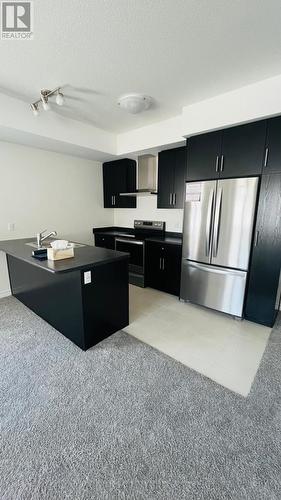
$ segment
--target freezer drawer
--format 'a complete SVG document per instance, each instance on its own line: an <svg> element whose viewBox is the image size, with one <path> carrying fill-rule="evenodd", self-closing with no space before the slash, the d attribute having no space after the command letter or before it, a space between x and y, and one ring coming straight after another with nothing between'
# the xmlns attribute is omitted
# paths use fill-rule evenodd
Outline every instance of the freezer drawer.
<svg viewBox="0 0 281 500"><path fill-rule="evenodd" d="M187 260L182 260L182 267L180 298L185 300L235 316L242 317L247 274L246 272L223 268L191 262Z"/></svg>

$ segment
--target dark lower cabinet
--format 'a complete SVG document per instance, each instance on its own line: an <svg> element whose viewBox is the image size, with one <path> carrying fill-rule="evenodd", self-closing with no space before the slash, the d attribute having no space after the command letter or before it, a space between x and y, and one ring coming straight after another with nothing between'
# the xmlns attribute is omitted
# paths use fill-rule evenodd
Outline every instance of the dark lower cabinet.
<svg viewBox="0 0 281 500"><path fill-rule="evenodd" d="M96 233L95 236L95 246L110 249L115 249L115 238L114 236Z"/></svg>
<svg viewBox="0 0 281 500"><path fill-rule="evenodd" d="M18 258L7 254L7 259L12 293L15 297L83 350L86 350L128 325L129 321L128 272L128 259L120 260L107 263L102 262L97 266L90 266L86 271L90 271L92 279L90 283L85 283L85 271L74 269L67 272L58 272L54 273Z"/></svg>
<svg viewBox="0 0 281 500"><path fill-rule="evenodd" d="M181 265L181 252L182 248L180 245L163 243L161 242L147 241L145 249L145 285L154 288L179 296L180 285Z"/></svg>
<svg viewBox="0 0 281 500"><path fill-rule="evenodd" d="M281 174L264 175L262 179L256 227L256 231L249 277L248 290L245 307L245 317L249 320L272 327L278 313L280 302L281 237Z"/></svg>

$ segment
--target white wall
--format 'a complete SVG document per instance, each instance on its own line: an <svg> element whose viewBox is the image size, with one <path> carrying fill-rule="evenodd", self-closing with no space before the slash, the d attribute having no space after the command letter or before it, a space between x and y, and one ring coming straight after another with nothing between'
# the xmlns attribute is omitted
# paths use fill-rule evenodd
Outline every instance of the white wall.
<svg viewBox="0 0 281 500"><path fill-rule="evenodd" d="M183 215L183 210L179 209L157 209L157 195L150 196L137 198L137 209L114 209L114 226L130 227L132 228L135 219L146 220L151 220L166 221L166 231L180 232L182 231Z"/></svg>
<svg viewBox="0 0 281 500"><path fill-rule="evenodd" d="M257 120L271 116L277 115L281 113L281 74L276 77L270 78L214 97L203 101L192 104L183 108L182 115L182 135L186 137L205 132L239 124Z"/></svg>
<svg viewBox="0 0 281 500"><path fill-rule="evenodd" d="M4 142L0 142L1 161L0 166L0 240L32 237L40 230L57 230L59 236L78 241L89 243L93 242L92 231L93 226L105 226L113 224L113 210L104 210L103 205L102 172L101 163L19 145ZM8 295L9 285L5 257L0 251L0 296ZM15 231L8 232L8 223L15 223Z"/></svg>
<svg viewBox="0 0 281 500"><path fill-rule="evenodd" d="M163 146L173 146L177 145L180 146L184 143L182 131L182 116L181 115L159 122L123 133L117 135L117 154L120 155L150 151L155 148L160 151Z"/></svg>

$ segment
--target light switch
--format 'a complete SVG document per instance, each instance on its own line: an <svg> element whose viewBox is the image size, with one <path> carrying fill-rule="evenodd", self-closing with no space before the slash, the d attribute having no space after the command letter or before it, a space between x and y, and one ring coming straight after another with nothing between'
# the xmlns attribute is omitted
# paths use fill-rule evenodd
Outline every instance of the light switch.
<svg viewBox="0 0 281 500"><path fill-rule="evenodd" d="M14 231L15 229L15 223L8 223L8 231Z"/></svg>

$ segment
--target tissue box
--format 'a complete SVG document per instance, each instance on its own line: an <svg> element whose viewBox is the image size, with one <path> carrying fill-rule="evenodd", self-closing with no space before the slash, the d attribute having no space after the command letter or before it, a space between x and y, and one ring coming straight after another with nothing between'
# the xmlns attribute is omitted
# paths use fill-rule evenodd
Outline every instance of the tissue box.
<svg viewBox="0 0 281 500"><path fill-rule="evenodd" d="M65 259L74 257L74 249L75 248L71 247L63 250L57 250L52 248L48 248L47 251L47 257L48 259L53 261Z"/></svg>

